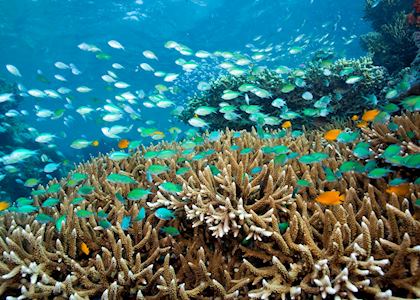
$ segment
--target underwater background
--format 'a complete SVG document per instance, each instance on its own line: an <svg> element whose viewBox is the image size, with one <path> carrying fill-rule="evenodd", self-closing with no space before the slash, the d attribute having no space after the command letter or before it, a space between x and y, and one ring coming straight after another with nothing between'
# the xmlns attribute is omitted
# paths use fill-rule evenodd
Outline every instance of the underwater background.
<svg viewBox="0 0 420 300"><path fill-rule="evenodd" d="M319 0L166 0L106 1L0 0L0 253L0 298L14 299L313 299L412 299L420 297L419 178L420 97L419 93L420 1L403 0L369 0L341 1Z"/></svg>

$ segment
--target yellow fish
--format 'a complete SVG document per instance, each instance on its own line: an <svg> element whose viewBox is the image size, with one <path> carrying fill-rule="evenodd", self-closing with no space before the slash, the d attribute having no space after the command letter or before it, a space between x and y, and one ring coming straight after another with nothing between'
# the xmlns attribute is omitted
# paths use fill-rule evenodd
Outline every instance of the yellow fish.
<svg viewBox="0 0 420 300"><path fill-rule="evenodd" d="M92 146L97 147L99 146L99 141L98 140L94 140L91 144Z"/></svg>
<svg viewBox="0 0 420 300"><path fill-rule="evenodd" d="M86 244L87 243L82 242L80 246L80 250L86 255L89 255L90 251L90 250Z"/></svg>
<svg viewBox="0 0 420 300"><path fill-rule="evenodd" d="M324 192L318 196L315 200L316 201L322 204L329 205L336 205L340 204L345 200L345 196L344 195L340 195L340 192L334 190L330 191Z"/></svg>
<svg viewBox="0 0 420 300"><path fill-rule="evenodd" d="M127 139L123 139L119 141L118 146L120 149L124 149L128 148L128 147L130 143Z"/></svg>
<svg viewBox="0 0 420 300"><path fill-rule="evenodd" d="M341 130L339 129L333 129L328 131L324 134L324 138L328 141L332 141L336 140L338 136L341 132Z"/></svg>
<svg viewBox="0 0 420 300"><path fill-rule="evenodd" d="M361 122L360 120L359 124L358 122L356 126L359 128L364 128L368 126L368 125L367 121L362 120Z"/></svg>
<svg viewBox="0 0 420 300"><path fill-rule="evenodd" d="M282 128L287 129L291 127L292 125L293 124L289 121L285 121L281 126Z"/></svg>
<svg viewBox="0 0 420 300"><path fill-rule="evenodd" d="M395 186L389 186L387 190L386 188L386 192L390 194L394 193L399 196L406 196L408 195L410 191L409 184L407 183L403 184L402 184Z"/></svg>
<svg viewBox="0 0 420 300"><path fill-rule="evenodd" d="M374 120L375 118L380 112L378 109L375 109L367 111L363 114L362 119L364 121L369 122Z"/></svg>
<svg viewBox="0 0 420 300"><path fill-rule="evenodd" d="M1 201L0 204L0 211L3 211L7 209L8 207L9 209L10 203L6 201Z"/></svg>
<svg viewBox="0 0 420 300"><path fill-rule="evenodd" d="M353 115L351 118L351 120L355 121L359 120L359 116L357 115Z"/></svg>

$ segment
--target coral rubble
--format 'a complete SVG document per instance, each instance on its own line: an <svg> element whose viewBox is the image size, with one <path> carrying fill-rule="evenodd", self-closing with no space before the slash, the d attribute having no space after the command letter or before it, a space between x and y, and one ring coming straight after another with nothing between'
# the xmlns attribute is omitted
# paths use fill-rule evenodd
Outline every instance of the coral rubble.
<svg viewBox="0 0 420 300"><path fill-rule="evenodd" d="M333 296L337 299L395 299L420 297L420 225L418 212L419 185L409 182L404 193L387 192L388 186L384 178L371 178L356 169L344 172L339 180L329 180L325 168L335 170L351 159L356 160L351 144L324 141L321 132L314 132L294 138L289 135L280 138L275 130L265 137L256 132L236 132L228 130L218 141L201 140L178 143L164 143L137 151L130 158L115 160L102 156L83 164L61 181L52 181L47 189L40 188L34 201L40 211L34 215L9 212L0 217L0 295L8 295L8 299L96 299L213 299L219 297L225 299L311 299L319 299ZM360 139L371 141L371 157L382 157L389 143L397 143L406 156L417 155L420 123L419 112L393 118L399 129L391 130L379 124L363 129ZM335 190L346 196L342 204L330 206L313 201L321 192ZM322 162L306 163L295 156L320 153L328 154ZM409 165L405 176L415 176L411 169L419 167ZM50 199L58 199L57 205L46 205Z"/></svg>

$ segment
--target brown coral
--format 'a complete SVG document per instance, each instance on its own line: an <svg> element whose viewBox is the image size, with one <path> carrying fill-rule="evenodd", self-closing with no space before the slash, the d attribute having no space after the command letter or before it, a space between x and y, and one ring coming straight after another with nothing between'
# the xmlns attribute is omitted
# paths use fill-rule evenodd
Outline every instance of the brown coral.
<svg viewBox="0 0 420 300"><path fill-rule="evenodd" d="M76 171L89 175L83 184L92 186L96 189L77 204L78 188L67 184L68 179L62 179L60 192L34 197L42 213L58 218L67 215L60 232L52 222L44 224L34 220L35 216L9 213L0 217L0 295L8 295L10 299L85 299L101 297L107 299L206 299L289 298L293 299L324 298L333 294L339 299L372 298L391 299L420 297L420 222L414 216L415 201L419 196L418 186L410 184L410 195L406 197L385 193L387 186L384 180L369 180L365 174L346 172L339 181L326 182L322 165L334 169L353 155L344 144L326 143L319 132L312 132L298 138L259 138L256 132L241 132L240 138L229 130L216 142L196 143L195 154L184 152L183 144L166 143L140 150L127 159L118 162L102 156L79 166ZM303 164L295 159L279 164L270 148L281 144L298 153L325 152L330 157L321 163ZM342 205L324 206L313 201L319 192L334 189L346 194L346 199ZM377 126L364 132L380 150L381 144L395 134ZM109 173L129 174L139 184L114 184L106 180ZM159 151L165 149L178 150L176 155L168 159L144 158L145 151ZM139 201L123 200L134 187L150 189L152 193ZM401 135L419 121L419 113L400 117ZM153 177L152 183L145 172L151 164L166 164L171 170ZM176 220L160 220L153 213L159 206L175 210ZM181 193L169 193L157 187L165 181L181 184L183 188ZM60 204L50 208L39 205L50 195L60 199ZM180 235L172 236L162 232L164 225L179 228ZM297 179L311 181L311 187L297 189ZM175 172L186 158L185 167L191 168L181 176ZM81 209L95 212L84 219L76 214ZM109 229L99 222L105 218L99 211L108 213ZM122 224L125 216L131 216L132 223L126 230ZM243 155L232 145L255 150ZM146 208L146 219L138 218L141 207ZM91 251L87 254L79 249L84 242ZM288 223L287 230L278 225Z"/></svg>

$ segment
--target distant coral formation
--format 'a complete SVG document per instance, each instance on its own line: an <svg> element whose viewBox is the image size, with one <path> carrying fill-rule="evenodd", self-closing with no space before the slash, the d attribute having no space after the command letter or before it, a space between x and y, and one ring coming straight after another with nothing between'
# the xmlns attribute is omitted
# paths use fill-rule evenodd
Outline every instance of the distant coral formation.
<svg viewBox="0 0 420 300"><path fill-rule="evenodd" d="M35 135L28 131L29 125L25 123L19 118L14 115L20 115L19 108L19 104L23 99L19 94L17 86L0 79L0 95L12 94L10 100L2 102L0 106L0 157L6 155L19 148L27 148L35 150L41 150L44 154L45 160L43 161L40 156L33 158L30 163L24 164L4 165L0 161L0 198L3 200L10 200L13 198L27 195L28 190L25 190L23 183L26 179L33 177L38 178L45 183L49 180L44 176L40 176L40 171L47 162L51 159L57 161L63 161L64 157L53 148L48 147L35 142ZM21 188L16 188L16 180L21 180L23 179ZM58 172L53 175L60 175Z"/></svg>
<svg viewBox="0 0 420 300"><path fill-rule="evenodd" d="M0 216L0 294L11 299L164 299L269 299L301 299L334 297L338 299L396 299L420 297L420 258L419 185L413 183L418 166L420 116L418 112L392 118L396 128L377 123L359 133L358 144L369 140L371 144L365 152L355 149L355 143L327 142L318 130L296 138L289 135L280 138L277 131L267 133L226 131L216 142L207 138L179 143L164 143L137 151L128 158L118 159L102 156L83 164L61 181L52 181L47 189L38 189L34 204L40 209L35 216L11 212ZM396 168L394 176L409 179L402 189L391 189L383 176L377 176L387 165L390 169L399 164L404 168ZM334 190L345 196L342 204L324 205L313 200L323 192ZM318 153L328 154L312 163L307 159ZM377 159L379 170L373 171L369 159ZM334 171L332 176L326 169Z"/></svg>
<svg viewBox="0 0 420 300"><path fill-rule="evenodd" d="M413 36L417 26L411 24L407 19L407 15L412 11L412 1L404 0L387 0L381 1L367 0L365 8L365 19L371 22L374 31L364 35L361 38L362 45L368 52L372 54L374 64L386 67L390 73L395 73L406 67L409 67L416 56L417 52Z"/></svg>
<svg viewBox="0 0 420 300"><path fill-rule="evenodd" d="M304 69L291 69L284 67L273 70L265 69L259 72L250 72L242 76L226 75L220 77L211 83L210 89L187 99L186 108L182 113L180 119L186 122L194 116L197 108L205 106L214 108L215 112L202 117L208 124L209 129L223 129L227 127L234 129L249 129L259 123L256 118L262 119L262 125L267 125L273 128L280 127L280 120L292 119L296 125L304 125L308 128L313 128L320 125L330 123L337 119L342 120L350 117L376 105L376 100L372 101L371 97L385 98L383 90L386 86L390 76L383 67L375 66L370 58L365 57L357 59L340 59L334 62L328 59L315 59ZM226 93L239 93L236 98L225 100Z"/></svg>

